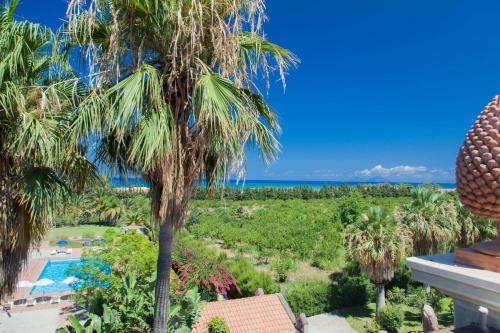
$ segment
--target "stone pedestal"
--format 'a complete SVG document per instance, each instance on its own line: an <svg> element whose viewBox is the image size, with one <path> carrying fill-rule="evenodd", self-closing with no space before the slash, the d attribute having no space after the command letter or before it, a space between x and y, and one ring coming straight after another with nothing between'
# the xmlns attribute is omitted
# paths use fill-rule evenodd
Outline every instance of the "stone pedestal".
<svg viewBox="0 0 500 333"><path fill-rule="evenodd" d="M419 257L412 257L407 259L407 265L411 268L413 279L436 288L454 299L455 313L455 327L461 327L473 324L480 325L481 321L481 313L478 308L481 306L488 309L487 322L488 327L500 330L500 273L479 269L455 263L453 253Z"/></svg>

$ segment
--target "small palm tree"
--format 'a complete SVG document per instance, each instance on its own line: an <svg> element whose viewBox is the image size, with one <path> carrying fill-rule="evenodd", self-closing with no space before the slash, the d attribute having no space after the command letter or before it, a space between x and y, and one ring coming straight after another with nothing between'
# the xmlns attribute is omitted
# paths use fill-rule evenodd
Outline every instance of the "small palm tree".
<svg viewBox="0 0 500 333"><path fill-rule="evenodd" d="M0 9L0 298L14 289L18 275L26 260L30 249L41 241L46 231L52 226L54 209L65 193L72 188L81 189L88 175L95 172L94 167L82 155L77 147L69 142L64 134L68 132L69 119L81 94L81 85L75 85L71 78L67 62L50 49L56 44L53 33L48 28L25 21L15 21L14 16L19 0L6 2Z"/></svg>
<svg viewBox="0 0 500 333"><path fill-rule="evenodd" d="M460 227L458 231L457 238L458 246L466 247L478 241L495 239L497 234L496 225L496 221L489 220L482 217L476 216L464 207L458 199L456 199L456 206L458 223Z"/></svg>
<svg viewBox="0 0 500 333"><path fill-rule="evenodd" d="M381 309L385 304L385 283L391 281L401 261L405 257L410 246L411 242L405 227L397 222L392 213L385 208L375 207L370 207L367 213L362 217L364 218L360 221L347 227L347 242L350 255L359 262L361 270L375 283L377 296L376 301L376 310L378 315Z"/></svg>
<svg viewBox="0 0 500 333"><path fill-rule="evenodd" d="M458 224L457 213L454 203L446 199L443 193L428 187L420 186L412 191L412 203L403 206L401 213L401 218L412 234L414 253L416 255L427 255L437 252L439 247L444 248L451 246L455 241L460 225Z"/></svg>
<svg viewBox="0 0 500 333"><path fill-rule="evenodd" d="M153 221L158 225L159 248L155 302L154 333L164 333L168 311L171 258L174 231L182 227L189 203L198 182L205 181L210 188L219 185L231 175L241 175L248 144L258 148L264 161L269 162L276 157L279 145L275 134L280 130L277 120L257 86L264 80L269 87L269 75L276 70L283 82L287 69L296 63L296 58L290 51L268 41L262 32L262 24L265 20L265 8L263 0L163 0L92 0L88 1L70 0L69 5L68 31L63 34L69 43L75 43L89 61L90 78L95 88L81 107L73 125L73 137L87 137L97 134L100 139L98 156L116 170L123 172L140 172L152 187L150 192Z"/></svg>
<svg viewBox="0 0 500 333"><path fill-rule="evenodd" d="M99 202L97 206L97 211L98 209L100 219L103 221L107 221L111 224L115 224L120 217L126 213L126 209L123 205L120 200L114 196L106 195L100 198L99 197Z"/></svg>
<svg viewBox="0 0 500 333"><path fill-rule="evenodd" d="M133 225L142 226L146 224L147 218L142 212L138 211L131 211L126 214L127 224L128 225Z"/></svg>

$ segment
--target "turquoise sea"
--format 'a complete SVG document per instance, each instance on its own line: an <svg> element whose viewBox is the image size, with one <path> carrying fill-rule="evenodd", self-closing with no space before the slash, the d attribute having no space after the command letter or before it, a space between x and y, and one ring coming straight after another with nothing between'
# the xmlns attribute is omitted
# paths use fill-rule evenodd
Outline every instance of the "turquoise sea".
<svg viewBox="0 0 500 333"><path fill-rule="evenodd" d="M396 182L352 182L330 181L299 181L277 180L240 180L239 182L232 180L227 183L227 187L242 188L253 188L266 187L281 188L300 187L307 186L315 189L319 189L325 186L338 186L344 184L350 186L354 186L368 184L379 184L386 183L394 185L403 184ZM114 187L148 187L148 184L139 178L129 178L126 180L119 178L112 178L111 182ZM454 183L438 183L438 185L444 189L454 189L457 185ZM405 184L409 184L416 187L422 183L403 183Z"/></svg>

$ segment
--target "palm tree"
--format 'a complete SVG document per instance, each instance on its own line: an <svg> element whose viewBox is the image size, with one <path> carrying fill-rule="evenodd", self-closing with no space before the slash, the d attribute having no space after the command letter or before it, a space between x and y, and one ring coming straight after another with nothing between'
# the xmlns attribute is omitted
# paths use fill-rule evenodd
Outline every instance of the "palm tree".
<svg viewBox="0 0 500 333"><path fill-rule="evenodd" d="M131 211L126 214L127 224L128 225L132 225L143 226L146 224L147 218L142 212L138 211Z"/></svg>
<svg viewBox="0 0 500 333"><path fill-rule="evenodd" d="M496 221L485 219L485 218L473 215L470 211L465 208L457 198L455 202L457 214L458 223L460 227L457 234L457 240L458 246L464 247L469 246L473 243L483 240L488 240L495 239L497 234L496 225Z"/></svg>
<svg viewBox="0 0 500 333"><path fill-rule="evenodd" d="M412 203L403 206L401 219L408 228L412 232L414 255L428 255L436 252L441 245L442 249L454 243L457 233L460 228L457 218L456 208L453 202L446 200L444 194L429 187L421 186L412 191Z"/></svg>
<svg viewBox="0 0 500 333"><path fill-rule="evenodd" d="M107 221L111 224L114 225L121 216L125 214L126 210L121 201L114 196L108 195L104 195L98 199L97 210L99 214L101 221Z"/></svg>
<svg viewBox="0 0 500 333"><path fill-rule="evenodd" d="M347 227L347 243L350 254L359 262L361 270L376 284L376 311L378 316L382 307L385 305L385 283L391 281L401 261L405 256L410 246L411 242L405 227L397 222L392 213L385 208L375 207L370 207L366 215L364 215L362 220Z"/></svg>
<svg viewBox="0 0 500 333"><path fill-rule="evenodd" d="M193 0L189 1L171 0L90 0L88 6L83 0L72 0L69 4L68 31L65 35L69 42L77 42L79 48L89 61L90 79L95 88L80 108L73 125L73 137L98 135L101 139L98 157L120 172L140 172L151 185L150 193L153 219L159 226L159 247L155 301L154 332L165 332L168 307L169 271L172 263L171 254L174 231L182 226L189 201L195 192L196 183L205 180L209 187L219 186L230 174L241 175L247 144L255 145L260 151L264 161L271 162L276 156L279 147L276 137L279 127L276 117L257 88L259 82L265 81L269 88L269 76L276 68L283 82L288 68L296 63L296 58L290 51L268 41L262 33L262 24L265 20L263 0Z"/></svg>
<svg viewBox="0 0 500 333"><path fill-rule="evenodd" d="M71 186L81 188L88 174L95 171L92 165L80 154L78 149L65 139L63 134L67 132L69 115L81 91L81 85L75 85L70 79L71 73L67 70L68 66L62 57L52 56L53 34L48 28L25 21L15 21L14 14L19 1L15 0L5 3L0 10L0 252L0 298L13 291L19 273L27 258L30 248L41 241L44 234L52 224L55 206Z"/></svg>

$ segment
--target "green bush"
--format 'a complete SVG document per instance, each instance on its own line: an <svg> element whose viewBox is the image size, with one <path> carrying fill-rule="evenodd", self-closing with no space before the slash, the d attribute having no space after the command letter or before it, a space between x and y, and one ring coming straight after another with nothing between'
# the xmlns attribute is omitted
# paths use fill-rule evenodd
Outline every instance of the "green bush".
<svg viewBox="0 0 500 333"><path fill-rule="evenodd" d="M264 272L258 271L244 258L237 258L227 263L229 270L233 277L235 279L240 290L232 289L229 293L229 298L236 298L253 296L258 288L262 288L266 294L276 293L279 292L279 287L272 277L268 274Z"/></svg>
<svg viewBox="0 0 500 333"><path fill-rule="evenodd" d="M288 277L288 273L292 271L295 267L295 262L289 255L285 254L282 255L282 256L272 262L271 267L275 273L276 274L276 278L279 282L283 282L287 281Z"/></svg>
<svg viewBox="0 0 500 333"><path fill-rule="evenodd" d="M360 191L353 191L346 195L341 197L336 200L338 211L339 218L343 226L349 225L354 223L358 220L362 213L366 209L365 202L359 192Z"/></svg>
<svg viewBox="0 0 500 333"><path fill-rule="evenodd" d="M208 333L230 333L230 331L224 319L220 317L214 317L208 322L207 327Z"/></svg>
<svg viewBox="0 0 500 333"><path fill-rule="evenodd" d="M374 289L373 285L365 275L357 276L351 276L347 274L343 274L342 276L335 278L332 284L331 291L332 305L338 308L345 307L360 306L368 304L373 299L374 293Z"/></svg>
<svg viewBox="0 0 500 333"><path fill-rule="evenodd" d="M436 289L431 288L428 292L424 286L417 288L413 289L407 297L407 305L421 309L426 304L430 305L438 313L441 309L441 301L445 296Z"/></svg>
<svg viewBox="0 0 500 333"><path fill-rule="evenodd" d="M380 327L377 321L375 320L371 320L366 323L366 332L369 333L379 333L380 329Z"/></svg>
<svg viewBox="0 0 500 333"><path fill-rule="evenodd" d="M405 290L397 287L394 288L387 291L387 300L390 302L394 304L407 304L406 294Z"/></svg>
<svg viewBox="0 0 500 333"><path fill-rule="evenodd" d="M285 297L295 315L303 313L307 316L310 316L326 312L326 311L330 310L329 297L330 293L328 284L320 281L315 281L299 280L299 281L292 283L286 292Z"/></svg>
<svg viewBox="0 0 500 333"><path fill-rule="evenodd" d="M395 305L387 305L381 309L379 316L377 320L380 327L386 330L391 333L396 333L403 326L404 318L404 313L403 309L399 306Z"/></svg>

